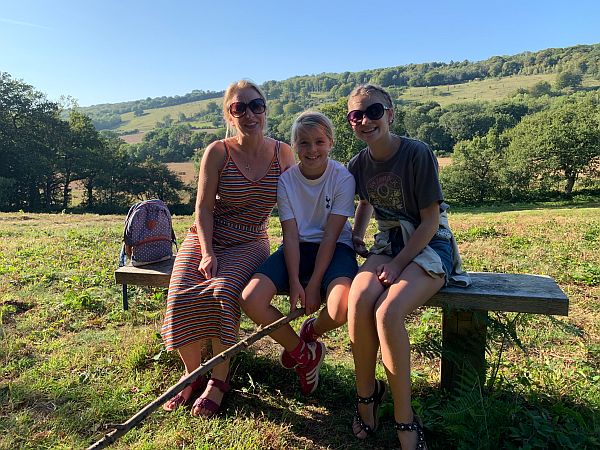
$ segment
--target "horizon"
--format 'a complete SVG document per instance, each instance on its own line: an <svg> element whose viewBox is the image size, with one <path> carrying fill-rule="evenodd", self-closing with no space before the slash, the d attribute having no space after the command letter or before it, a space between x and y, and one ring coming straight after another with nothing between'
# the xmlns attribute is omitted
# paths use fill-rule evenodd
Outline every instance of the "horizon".
<svg viewBox="0 0 600 450"><path fill-rule="evenodd" d="M0 49L3 55L1 71L29 84L53 101L64 95L75 98L81 107L190 93L194 90L223 91L231 81L246 77L260 84L270 80L279 81L298 76L359 71L423 63L461 61L482 61L494 56L512 56L520 53L600 43L597 22L600 17L600 4L588 0L564 7L564 3L534 1L524 3L510 0L500 5L474 3L470 0L454 5L436 1L426 8L386 1L369 16L362 3L335 0L319 6L320 16L315 15L312 7L269 1L257 3L252 8L240 4L237 11L225 4L202 6L189 0L173 5L147 5L140 2L119 3L109 0L101 4L80 4L72 0L49 4L39 0L6 5L0 15ZM385 21L386 16L399 19Z"/></svg>

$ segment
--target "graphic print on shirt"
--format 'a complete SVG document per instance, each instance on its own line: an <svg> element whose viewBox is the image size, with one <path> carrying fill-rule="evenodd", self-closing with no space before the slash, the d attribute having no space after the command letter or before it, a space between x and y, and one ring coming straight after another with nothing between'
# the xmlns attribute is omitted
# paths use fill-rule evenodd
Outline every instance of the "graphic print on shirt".
<svg viewBox="0 0 600 450"><path fill-rule="evenodd" d="M331 205L331 198L327 195L325 196L326 204L326 209L330 209Z"/></svg>
<svg viewBox="0 0 600 450"><path fill-rule="evenodd" d="M369 203L375 207L380 213L382 219L389 220L397 220L405 208L405 203L402 188L402 181L399 176L390 172L378 174L369 180L366 185Z"/></svg>

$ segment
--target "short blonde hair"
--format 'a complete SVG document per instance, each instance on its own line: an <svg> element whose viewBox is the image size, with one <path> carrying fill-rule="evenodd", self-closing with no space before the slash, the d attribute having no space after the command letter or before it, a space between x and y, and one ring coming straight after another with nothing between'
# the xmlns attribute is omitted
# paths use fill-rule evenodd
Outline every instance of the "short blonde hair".
<svg viewBox="0 0 600 450"><path fill-rule="evenodd" d="M258 94L261 99L267 104L266 97L264 93L257 84L249 80L245 79L241 79L230 84L227 88L224 94L223 101L223 116L225 120L227 127L226 136L229 136L231 131L228 118L229 118L229 110L230 102L233 96L239 91L246 88L251 88L255 90Z"/></svg>
<svg viewBox="0 0 600 450"><path fill-rule="evenodd" d="M394 107L391 97L388 92L381 87L376 85L370 84L361 84L353 89L349 95L348 99L350 99L356 96L366 96L371 95L375 93L382 96L386 107L390 108Z"/></svg>
<svg viewBox="0 0 600 450"><path fill-rule="evenodd" d="M313 129L316 128L320 128L331 141L333 144L334 140L334 126L331 120L321 112L308 110L302 113L297 117L292 125L291 132L291 140L293 146L297 142L299 133L303 131L307 128Z"/></svg>

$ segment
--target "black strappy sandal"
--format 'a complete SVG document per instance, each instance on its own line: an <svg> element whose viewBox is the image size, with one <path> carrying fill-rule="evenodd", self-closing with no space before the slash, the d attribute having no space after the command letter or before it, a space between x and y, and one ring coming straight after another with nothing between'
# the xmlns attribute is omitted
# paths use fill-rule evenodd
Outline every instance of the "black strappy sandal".
<svg viewBox="0 0 600 450"><path fill-rule="evenodd" d="M375 389L373 393L370 397L364 397L356 396L356 412L351 425L352 426L356 420L361 429L357 432L353 432L354 436L360 439L365 439L370 436L372 436L378 427L378 412L383 398L386 391L386 386L384 382L380 380L376 380ZM358 408L358 404L370 404L373 403L374 426L372 427L366 424L361 417ZM357 435L364 431L368 435L364 438L361 438Z"/></svg>
<svg viewBox="0 0 600 450"><path fill-rule="evenodd" d="M413 423L401 423L395 422L395 429L398 431L410 431L408 432L416 431L417 435L417 444L414 450L427 450L427 445L425 441L422 422L419 416L413 411Z"/></svg>

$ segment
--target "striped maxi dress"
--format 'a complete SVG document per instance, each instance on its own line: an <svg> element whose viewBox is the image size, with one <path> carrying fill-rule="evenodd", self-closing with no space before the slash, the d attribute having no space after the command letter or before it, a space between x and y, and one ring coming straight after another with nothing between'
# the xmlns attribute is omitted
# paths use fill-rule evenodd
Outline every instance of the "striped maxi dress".
<svg viewBox="0 0 600 450"><path fill-rule="evenodd" d="M267 232L268 221L277 196L277 184L281 169L279 159L279 143L277 141L273 159L266 173L260 180L252 181L243 175L232 159L226 143L226 161L220 175L214 210L213 247L218 263L217 276L207 280L200 273L198 269L202 256L196 228L192 225L176 257L168 292L167 307L161 332L166 348L170 351L202 339L219 338L222 344L230 346L237 342L240 317L239 295L256 269L269 255L270 249Z"/></svg>

